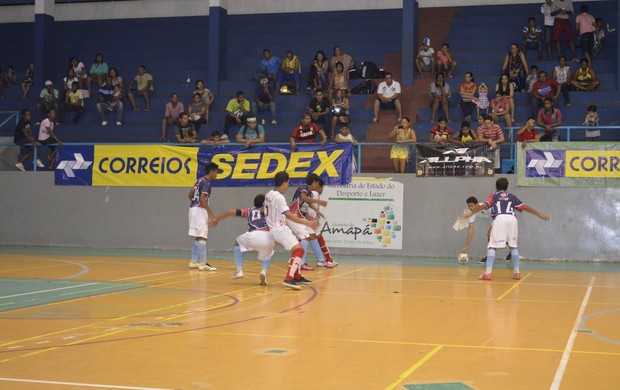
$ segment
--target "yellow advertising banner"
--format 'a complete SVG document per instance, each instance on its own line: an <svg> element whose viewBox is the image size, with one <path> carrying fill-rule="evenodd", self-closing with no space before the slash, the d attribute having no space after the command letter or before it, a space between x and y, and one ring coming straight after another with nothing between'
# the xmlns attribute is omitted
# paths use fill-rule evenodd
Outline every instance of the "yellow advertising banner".
<svg viewBox="0 0 620 390"><path fill-rule="evenodd" d="M565 177L607 178L620 178L620 150L566 150L566 160Z"/></svg>

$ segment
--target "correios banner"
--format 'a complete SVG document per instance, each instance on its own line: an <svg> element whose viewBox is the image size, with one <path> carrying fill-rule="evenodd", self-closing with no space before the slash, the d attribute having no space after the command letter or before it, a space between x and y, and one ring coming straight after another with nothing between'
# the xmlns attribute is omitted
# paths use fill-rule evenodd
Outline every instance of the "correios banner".
<svg viewBox="0 0 620 390"><path fill-rule="evenodd" d="M350 144L328 144L323 147L317 144L298 145L298 151L291 152L290 146L278 146L260 145L247 149L240 145L231 144L225 147L203 146L129 145L62 146L58 148L57 165L55 172L55 185L117 186L180 187L191 187L199 176L204 175L204 165L211 161L219 164L219 175L213 186L226 187L251 186L273 186L273 178L278 171L288 171L291 178L290 185L300 185L310 171L321 176L327 185L341 185L350 182L352 175L352 148Z"/></svg>
<svg viewBox="0 0 620 390"><path fill-rule="evenodd" d="M497 149L492 149L486 144L476 144L465 146L458 146L451 144L444 146L434 143L416 143L416 172L418 177L471 176L493 176L495 161L499 154Z"/></svg>

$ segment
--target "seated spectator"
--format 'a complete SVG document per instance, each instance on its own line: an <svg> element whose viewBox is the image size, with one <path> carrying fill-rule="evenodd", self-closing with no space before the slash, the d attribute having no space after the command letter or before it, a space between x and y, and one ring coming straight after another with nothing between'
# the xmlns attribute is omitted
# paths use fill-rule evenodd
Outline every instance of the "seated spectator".
<svg viewBox="0 0 620 390"><path fill-rule="evenodd" d="M406 173L406 164L410 157L409 152L409 144L417 142L417 137L414 129L410 125L410 121L408 117L402 117L399 125L395 126L387 138L391 142L399 144L391 147L390 157L395 173Z"/></svg>
<svg viewBox="0 0 620 390"><path fill-rule="evenodd" d="M580 67L574 72L572 77L571 84L577 91L595 91L598 87L600 83L593 68L589 64L588 60L584 58L581 60Z"/></svg>
<svg viewBox="0 0 620 390"><path fill-rule="evenodd" d="M499 117L503 117L508 127L511 127L514 120L514 98L513 100L514 92L513 85L509 81L507 75L503 74L500 79L495 88L495 97L491 101L491 114L495 122L499 121Z"/></svg>
<svg viewBox="0 0 620 390"><path fill-rule="evenodd" d="M108 111L112 112L116 111L116 125L120 126L122 123L124 111L124 104L123 102L124 94L119 85L112 87L112 82L109 75L106 83L101 87L98 96L99 102L95 105L100 118L102 127L108 124L105 114Z"/></svg>
<svg viewBox="0 0 620 390"><path fill-rule="evenodd" d="M57 152L56 145L63 146L63 143L59 140L55 134L54 129L55 122L56 118L56 111L52 108L50 108L47 113L47 118L41 121L39 131L38 139L41 144L48 147L52 153L48 157L49 167L50 171L54 169Z"/></svg>
<svg viewBox="0 0 620 390"><path fill-rule="evenodd" d="M260 84L257 88L254 95L254 99L252 103L252 112L254 116L258 115L259 111L269 110L271 114L271 124L277 124L276 117L276 111L275 94L273 89L267 78L263 78L260 80Z"/></svg>
<svg viewBox="0 0 620 390"><path fill-rule="evenodd" d="M256 76L256 80L259 80L265 77L272 82L276 82L278 74L282 60L276 56L272 56L269 49L263 49L263 58L261 61L261 72Z"/></svg>
<svg viewBox="0 0 620 390"><path fill-rule="evenodd" d="M562 125L562 115L560 110L554 107L552 98L545 98L543 108L537 114L537 125L543 128L543 133L540 138L540 142L547 142L551 141L556 142L560 140L560 134L559 130L554 128Z"/></svg>
<svg viewBox="0 0 620 390"><path fill-rule="evenodd" d="M138 67L138 73L130 83L128 87L128 93L127 95L130 103L134 111L139 111L139 108L137 107L134 95L135 94L142 97L145 102L145 111L150 111L150 98L152 93L154 89L153 84L153 76L146 72L146 68L143 64Z"/></svg>
<svg viewBox="0 0 620 390"><path fill-rule="evenodd" d="M41 90L39 97L39 101L37 105L37 108L40 120L35 124L38 125L42 119L42 118L46 116L50 109L54 109L54 120L56 117L56 112L59 112L59 91L54 88L52 81L48 80L45 83L45 88Z"/></svg>
<svg viewBox="0 0 620 390"><path fill-rule="evenodd" d="M517 142L521 143L523 150L526 146L526 143L533 142L538 142L540 138L535 128L536 124L536 119L532 117L529 117L525 125L520 128L517 133Z"/></svg>
<svg viewBox="0 0 620 390"><path fill-rule="evenodd" d="M378 123L379 119L379 113L380 109L395 108L398 115L398 122L400 122L402 115L401 102L400 104L401 87L399 82L393 80L393 74L390 72L386 72L384 81L380 83L377 89L377 96L375 100L373 109L374 113L373 123Z"/></svg>
<svg viewBox="0 0 620 390"><path fill-rule="evenodd" d="M343 64L344 70L348 73L349 70L355 68L355 60L348 54L343 52L340 46L335 46L333 50L333 55L330 61L330 71L333 72L336 68L337 63L340 62Z"/></svg>
<svg viewBox="0 0 620 390"><path fill-rule="evenodd" d="M599 127L599 117L597 113L597 105L589 105L587 109L588 113L586 115L582 126L590 127L585 131L586 140L591 141L597 141L600 137L600 129L591 127Z"/></svg>
<svg viewBox="0 0 620 390"><path fill-rule="evenodd" d="M528 101L528 103L530 99L532 94L533 86L538 80L538 73L539 73L537 65L532 65L530 68L530 72L527 77L526 80L527 89L526 94L527 92Z"/></svg>
<svg viewBox="0 0 620 390"><path fill-rule="evenodd" d="M490 148L495 150L495 160L494 169L498 169L501 168L500 150L499 145L505 142L504 134L500 126L493 122L493 118L489 115L482 115L483 124L478 127L477 132L479 142L486 143L488 144Z"/></svg>
<svg viewBox="0 0 620 390"><path fill-rule="evenodd" d="M582 54L582 57L587 59L590 64L591 62L591 55L593 54L594 40L594 33L596 22L593 16L588 13L588 6L584 4L580 7L581 14L578 15L575 20L576 26L576 31L580 38Z"/></svg>
<svg viewBox="0 0 620 390"><path fill-rule="evenodd" d="M511 46L510 51L506 55L502 67L502 74L507 74L511 80L516 83L518 91L525 88L525 80L528 70L528 66L526 58L523 52L519 48L518 44L514 43Z"/></svg>
<svg viewBox="0 0 620 390"><path fill-rule="evenodd" d="M594 58L600 53L604 46L603 42L606 36L607 35L616 29L610 29L609 24L607 24L607 31L604 30L603 25L603 19L599 17L595 19L594 41L593 50L591 57Z"/></svg>
<svg viewBox="0 0 620 390"><path fill-rule="evenodd" d="M5 76L7 83L7 87L12 87L13 85L17 85L17 76L14 70L14 67L10 65L10 66L7 67L7 72Z"/></svg>
<svg viewBox="0 0 620 390"><path fill-rule="evenodd" d="M162 120L161 129L161 135L160 140L164 142L167 140L166 135L167 127L171 125L178 125L179 121L179 115L183 112L185 112L185 108L182 102L178 101L178 94L174 91L170 96L170 100L165 106L165 115Z"/></svg>
<svg viewBox="0 0 620 390"><path fill-rule="evenodd" d="M562 55L562 38L567 41L568 41L573 59L574 62L579 62L576 56L573 31L569 19L574 12L572 0L554 0L551 6L551 16L555 16L552 39L556 43L557 47L558 57Z"/></svg>
<svg viewBox="0 0 620 390"><path fill-rule="evenodd" d="M21 98L26 99L28 96L29 92L34 80L34 69L35 71L34 63L30 63L28 68L26 69L24 77L24 81L21 84L23 94Z"/></svg>
<svg viewBox="0 0 620 390"><path fill-rule="evenodd" d="M249 117L245 125L240 128L238 133L236 136L236 143L245 143L244 148L249 148L253 145L257 143L265 143L265 131L263 126L257 123L257 117Z"/></svg>
<svg viewBox="0 0 620 390"><path fill-rule="evenodd" d="M459 63L453 59L452 54L449 49L449 43L443 43L440 49L436 54L436 61L437 73L442 73L448 78L452 78L454 70Z"/></svg>
<svg viewBox="0 0 620 390"><path fill-rule="evenodd" d="M447 127L447 118L443 116L438 119L438 124L432 127L429 136L429 141L431 142L438 143L444 146L450 141L452 131L450 127Z"/></svg>
<svg viewBox="0 0 620 390"><path fill-rule="evenodd" d="M79 80L75 75L72 67L69 67L66 71L66 75L63 79L63 90L61 96L61 101L63 101L64 103L67 93L71 90L72 84L76 83L79 87Z"/></svg>
<svg viewBox="0 0 620 390"><path fill-rule="evenodd" d="M315 93L315 97L311 99L307 107L307 112L311 117L313 122L322 124L327 126L327 120L331 105L329 99L324 95L322 90L318 89Z"/></svg>
<svg viewBox="0 0 620 390"><path fill-rule="evenodd" d="M211 138L206 139L201 141L201 144L211 144L215 146L216 146L223 143L228 143L231 141L227 138L223 138L219 131L215 130L211 132Z"/></svg>
<svg viewBox="0 0 620 390"><path fill-rule="evenodd" d="M540 71L538 74L538 81L535 82L532 88L532 94L530 100L530 104L532 115L537 117L540 107L542 107L544 99L547 98L556 99L560 92L559 86L555 80L548 78L546 71Z"/></svg>
<svg viewBox="0 0 620 390"><path fill-rule="evenodd" d="M435 70L435 51L431 46L430 48L431 42L429 38L423 38L422 45L419 49L416 56L416 67L419 73L418 78L422 78L424 71L431 71L431 77L434 78L435 76L434 72Z"/></svg>
<svg viewBox="0 0 620 390"><path fill-rule="evenodd" d="M466 72L464 76L464 82L460 84L459 90L460 100L460 105L465 121L469 121L472 119L472 115L476 106L474 101L476 98L477 85L474 81L474 76L472 72Z"/></svg>
<svg viewBox="0 0 620 390"><path fill-rule="evenodd" d="M522 31L522 39L523 41L521 51L525 54L527 50L536 50L538 54L538 61L543 61L542 29L538 26L534 17L530 17L527 24Z"/></svg>
<svg viewBox="0 0 620 390"><path fill-rule="evenodd" d="M90 97L92 94L92 84L95 83L100 87L102 86L108 75L109 70L108 66L104 61L102 53L97 53L95 57L95 61L91 66L89 73L88 71L87 86Z"/></svg>
<svg viewBox="0 0 620 390"><path fill-rule="evenodd" d="M561 56L559 60L559 65L554 67L552 75L553 80L555 80L558 85L558 89L562 94L564 98L566 107L571 105L569 93L571 87L570 82L572 78L571 70L567 63L567 59L565 56Z"/></svg>
<svg viewBox="0 0 620 390"><path fill-rule="evenodd" d="M335 94L331 101L331 107L330 111L332 115L331 132L331 139L334 140L335 136L335 128L337 123L344 124L349 124L349 101L342 89L337 89Z"/></svg>
<svg viewBox="0 0 620 390"><path fill-rule="evenodd" d="M215 99L215 97L211 91L205 87L203 80L197 80L195 83L195 89L193 95L197 93L201 95L202 100L206 105L207 109L207 113L205 119L208 123L209 119L209 114L212 108L212 105Z"/></svg>
<svg viewBox="0 0 620 390"><path fill-rule="evenodd" d="M189 120L189 114L186 112L181 112L178 116L178 120L175 127L175 138L177 143L197 143L197 134L193 126Z"/></svg>
<svg viewBox="0 0 620 390"><path fill-rule="evenodd" d="M430 84L429 88L430 104L432 108L432 112L430 122L434 124L435 118L440 105L446 117L449 123L450 120L449 105L449 100L451 96L451 90L449 84L446 83L443 73L438 73L435 78L434 82Z"/></svg>
<svg viewBox="0 0 620 390"><path fill-rule="evenodd" d="M79 89L84 89L84 84L88 77L88 74L84 63L79 60L76 56L72 56L69 60L69 65L73 70L74 76L78 78Z"/></svg>
<svg viewBox="0 0 620 390"><path fill-rule="evenodd" d="M243 91L237 91L236 98L231 99L228 103L226 109L227 114L225 118L224 127L224 133L222 136L223 139L228 139L229 135L228 135L230 127L235 124L245 125L247 118L250 113L250 102L246 99Z"/></svg>
<svg viewBox="0 0 620 390"><path fill-rule="evenodd" d="M324 132L317 124L313 122L310 114L307 113L302 116L301 120L301 124L297 125L293 130L289 138L291 145L291 150L296 152L297 148L297 143L312 143L316 142L317 135L321 135L322 139L319 145L323 146L326 144L327 140L326 134Z"/></svg>
<svg viewBox="0 0 620 390"><path fill-rule="evenodd" d="M203 124L207 124L207 120L206 120L208 113L207 107L199 93L194 93L192 104L189 105L187 112L189 116L189 120L192 125L197 133Z"/></svg>
<svg viewBox="0 0 620 390"><path fill-rule="evenodd" d="M462 146L466 146L470 143L475 143L479 142L476 133L471 130L470 123L469 121L463 121L461 124L461 129L450 137L449 141L458 144Z"/></svg>
<svg viewBox="0 0 620 390"><path fill-rule="evenodd" d="M66 95L61 116L60 122L65 124L65 116L67 112L76 112L71 124L76 125L79 120L84 112L84 103L82 94L82 90L78 90L78 83L77 81L72 84L71 89Z"/></svg>
<svg viewBox="0 0 620 390"><path fill-rule="evenodd" d="M340 123L339 126L339 132L334 138L334 143L350 143L355 146L359 144L357 140L350 131L348 123ZM352 158L352 171L354 174L357 170L357 161L356 156L354 151Z"/></svg>
<svg viewBox="0 0 620 390"><path fill-rule="evenodd" d="M114 67L110 67L108 73L109 79L113 87L117 85L119 85L121 90L123 90L124 86L122 77L119 75L118 70Z"/></svg>
<svg viewBox="0 0 620 390"><path fill-rule="evenodd" d="M325 54L323 50L320 50L316 52L314 57L309 68L307 84L309 90L314 91L318 89L322 89L324 90L328 88L328 80L329 62L326 58Z"/></svg>
<svg viewBox="0 0 620 390"><path fill-rule="evenodd" d="M334 96L336 90L342 90L346 95L350 95L349 80L349 71L345 70L344 66L342 62L337 62L334 71L330 74L329 91L329 96L332 97Z"/></svg>
<svg viewBox="0 0 620 390"><path fill-rule="evenodd" d="M276 84L276 89L279 90L281 86L285 84L290 86L289 84L294 81L295 85L295 93L300 94L301 71L301 65L299 57L297 55L293 54L292 50L287 50L284 58L280 66L280 69L278 73Z"/></svg>
<svg viewBox="0 0 620 390"><path fill-rule="evenodd" d="M22 109L20 113L20 119L16 127L14 137L14 143L20 146L20 151L18 156L18 160L14 167L21 171L25 171L24 162L34 155L35 148L38 150L38 144L32 133L32 127L30 122L31 114L28 109ZM36 162L38 168L42 168L45 166L38 158Z"/></svg>

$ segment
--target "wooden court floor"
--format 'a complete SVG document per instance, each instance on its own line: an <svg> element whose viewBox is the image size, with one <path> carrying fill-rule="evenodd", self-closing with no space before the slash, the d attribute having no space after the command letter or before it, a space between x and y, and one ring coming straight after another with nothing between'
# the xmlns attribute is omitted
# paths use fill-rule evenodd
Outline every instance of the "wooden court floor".
<svg viewBox="0 0 620 390"><path fill-rule="evenodd" d="M523 262L521 282L512 281L510 266L499 260L491 282L476 280L482 266L475 263L460 266L452 259L387 259L367 257L342 257L334 270L321 269L303 273L315 283L296 292L280 286L285 263L277 260L271 266L268 287L258 286L259 262L246 260L245 279L230 279L235 264L224 254L209 262L219 270L206 272L187 269L186 253L178 252L163 256L114 253L79 254L80 250L0 250L0 389L360 389L620 389L620 264L594 265L583 263Z"/></svg>

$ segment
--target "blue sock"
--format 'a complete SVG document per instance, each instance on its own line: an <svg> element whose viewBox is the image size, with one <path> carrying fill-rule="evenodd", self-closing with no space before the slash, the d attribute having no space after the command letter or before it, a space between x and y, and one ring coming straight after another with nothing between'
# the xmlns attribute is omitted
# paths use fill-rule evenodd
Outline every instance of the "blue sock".
<svg viewBox="0 0 620 390"><path fill-rule="evenodd" d="M496 253L496 249L494 248L488 248L487 254L486 269L485 273L490 274L492 271L494 261Z"/></svg>
<svg viewBox="0 0 620 390"><path fill-rule="evenodd" d="M238 271L243 269L243 254L242 254L240 246L235 246L234 249L234 258L236 265L236 270Z"/></svg>
<svg viewBox="0 0 620 390"><path fill-rule="evenodd" d="M515 274L520 272L519 253L517 248L511 248L510 251L512 256L512 260L514 271Z"/></svg>
<svg viewBox="0 0 620 390"><path fill-rule="evenodd" d="M304 239L304 240L301 241L300 244L304 251L304 254L301 260L301 264L305 264L308 250L307 251L308 245L308 241Z"/></svg>
<svg viewBox="0 0 620 390"><path fill-rule="evenodd" d="M207 254L207 241L205 240L197 240L198 246L198 253L200 260L201 265L205 265L207 261L206 262Z"/></svg>
<svg viewBox="0 0 620 390"><path fill-rule="evenodd" d="M323 253L319 243L317 239L314 239L309 242L312 249L315 254L317 261L321 261L321 262L325 261L325 257Z"/></svg>
<svg viewBox="0 0 620 390"><path fill-rule="evenodd" d="M270 265L271 258L262 261L262 270L261 272L266 274Z"/></svg>
<svg viewBox="0 0 620 390"><path fill-rule="evenodd" d="M191 261L196 264L198 257L199 248L198 244L198 240L194 240L192 247Z"/></svg>

